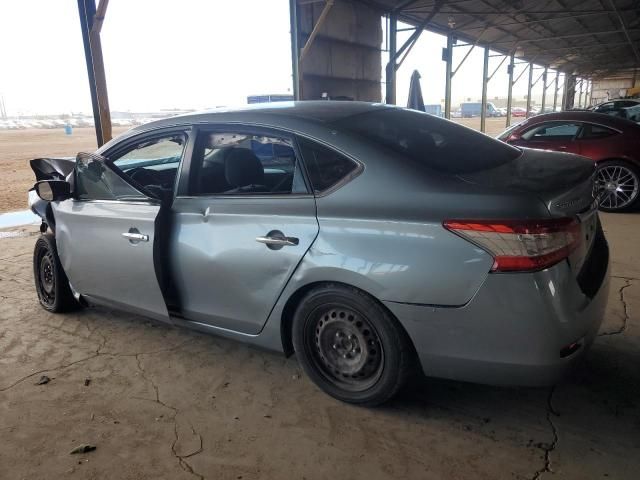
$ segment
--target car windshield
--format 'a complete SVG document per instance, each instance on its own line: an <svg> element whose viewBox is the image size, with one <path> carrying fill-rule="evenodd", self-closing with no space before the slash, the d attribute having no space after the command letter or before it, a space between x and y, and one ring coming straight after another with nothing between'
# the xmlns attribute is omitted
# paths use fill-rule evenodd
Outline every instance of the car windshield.
<svg viewBox="0 0 640 480"><path fill-rule="evenodd" d="M521 154L520 150L470 129L425 113L406 109L388 108L344 118L334 123L336 127L363 137L373 143L392 151L396 155L422 164L439 172L451 174L469 173L498 167L515 159Z"/></svg>

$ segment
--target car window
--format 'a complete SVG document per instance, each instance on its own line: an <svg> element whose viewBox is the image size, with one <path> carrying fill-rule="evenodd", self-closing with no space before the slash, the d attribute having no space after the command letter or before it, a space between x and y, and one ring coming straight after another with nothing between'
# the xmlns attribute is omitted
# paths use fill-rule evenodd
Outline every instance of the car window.
<svg viewBox="0 0 640 480"><path fill-rule="evenodd" d="M77 156L75 171L75 185L74 190L76 198L82 200L147 200L146 196L131 185L113 170L109 164L103 159L90 154L84 154L82 153Z"/></svg>
<svg viewBox="0 0 640 480"><path fill-rule="evenodd" d="M510 126L495 138L499 139L498 140L506 141L511 134L518 128L522 127L522 124L517 123Z"/></svg>
<svg viewBox="0 0 640 480"><path fill-rule="evenodd" d="M614 106L614 102L608 102L598 106L595 111L602 112L609 110L613 110L615 108Z"/></svg>
<svg viewBox="0 0 640 480"><path fill-rule="evenodd" d="M313 189L315 193L320 193L326 191L347 178L358 169L358 164L352 160L333 150L306 139L301 138L299 142Z"/></svg>
<svg viewBox="0 0 640 480"><path fill-rule="evenodd" d="M173 134L166 137L158 137L151 139L147 139L133 146L124 153L114 158L110 158L119 169L126 173L137 168L144 168L149 170L158 171L168 170L177 168L182 156L186 139L183 134Z"/></svg>
<svg viewBox="0 0 640 480"><path fill-rule="evenodd" d="M116 168L137 187L141 187L155 197L160 198L170 198L173 194L178 170L185 146L187 142L187 137L185 133L173 133L161 136L146 137L142 140L113 155L108 155L109 159Z"/></svg>
<svg viewBox="0 0 640 480"><path fill-rule="evenodd" d="M337 128L353 133L387 151L400 160L406 159L418 163L436 171L452 174L471 173L500 166L520 156L521 150L473 130L419 111L397 108L388 108L351 116L334 123Z"/></svg>
<svg viewBox="0 0 640 480"><path fill-rule="evenodd" d="M584 126L581 136L582 139L594 139L605 138L613 135L617 132L606 127L599 125L591 124L587 123Z"/></svg>
<svg viewBox="0 0 640 480"><path fill-rule="evenodd" d="M580 129L581 126L579 122L548 122L535 126L523 133L522 138L525 140L535 141L536 140L552 141L557 140L565 140L574 138Z"/></svg>
<svg viewBox="0 0 640 480"><path fill-rule="evenodd" d="M292 140L282 137L228 131L224 132L201 132L198 136L194 150L192 164L193 172L190 184L190 195L231 195L308 193L301 169L297 159Z"/></svg>

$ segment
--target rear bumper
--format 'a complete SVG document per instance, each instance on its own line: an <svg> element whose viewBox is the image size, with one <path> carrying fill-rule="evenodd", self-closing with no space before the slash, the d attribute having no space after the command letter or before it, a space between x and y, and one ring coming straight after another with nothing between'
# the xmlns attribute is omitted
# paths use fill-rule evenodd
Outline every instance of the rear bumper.
<svg viewBox="0 0 640 480"><path fill-rule="evenodd" d="M599 287L591 297L585 295L566 261L540 272L525 274L490 274L473 299L464 307L452 308L384 302L406 329L418 353L425 375L487 384L539 386L554 384L585 354L595 338L603 319L609 293L609 265L608 256L602 262L606 271L601 277ZM567 347L577 341L581 347L567 355Z"/></svg>

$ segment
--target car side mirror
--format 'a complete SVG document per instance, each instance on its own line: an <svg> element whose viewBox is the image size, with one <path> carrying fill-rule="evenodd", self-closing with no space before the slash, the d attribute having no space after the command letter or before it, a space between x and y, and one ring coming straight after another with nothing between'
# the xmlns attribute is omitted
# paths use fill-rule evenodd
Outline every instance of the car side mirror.
<svg viewBox="0 0 640 480"><path fill-rule="evenodd" d="M63 180L44 180L38 182L33 186L39 198L45 201L60 201L65 200L71 197L71 187L69 183Z"/></svg>
<svg viewBox="0 0 640 480"><path fill-rule="evenodd" d="M507 140L507 142L520 140L521 139L521 135L517 133L514 133L510 134Z"/></svg>

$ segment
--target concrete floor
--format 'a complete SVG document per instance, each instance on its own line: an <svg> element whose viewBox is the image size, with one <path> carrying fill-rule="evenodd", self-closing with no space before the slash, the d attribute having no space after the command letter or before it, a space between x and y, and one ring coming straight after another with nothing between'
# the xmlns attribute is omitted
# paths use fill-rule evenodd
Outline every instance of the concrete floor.
<svg viewBox="0 0 640 480"><path fill-rule="evenodd" d="M95 479L264 479L376 479L380 478L461 479L636 479L640 477L640 252L640 215L602 215L612 250L614 276L605 324L584 365L554 389L501 388L427 379L411 387L389 406L373 410L340 404L317 390L301 373L296 361L230 341L153 323L137 317L103 309L89 309L69 315L51 315L39 308L32 283L31 254L36 232L12 238L0 234L0 479L90 478ZM96 444L97 451L70 456L71 449L83 443ZM52 378L47 385L34 385L43 374Z"/></svg>

